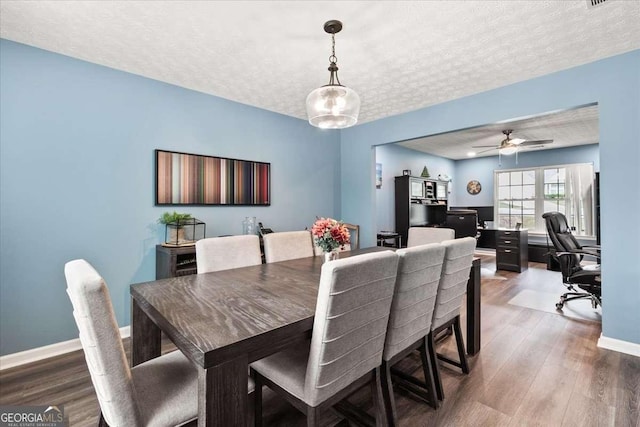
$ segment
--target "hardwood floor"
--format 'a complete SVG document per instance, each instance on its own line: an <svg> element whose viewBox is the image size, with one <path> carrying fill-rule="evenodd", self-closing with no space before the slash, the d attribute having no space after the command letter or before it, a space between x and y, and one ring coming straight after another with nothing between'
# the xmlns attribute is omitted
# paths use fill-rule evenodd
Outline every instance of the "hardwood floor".
<svg viewBox="0 0 640 427"><path fill-rule="evenodd" d="M442 406L436 411L412 398L407 392L396 388L395 393L400 426L597 426L640 427L640 358L597 348L596 343L601 331L600 323L576 320L559 315L508 304L509 300L525 289L562 294L560 273L545 270L544 264L530 263L530 268L521 274L495 270L495 257L482 255L482 349L477 356L469 358L471 373L467 376L454 369L441 365L445 396ZM32 364L0 372L0 405L63 404L71 426L96 426L99 409L82 353L78 351ZM265 390L263 407L266 425L306 426L304 417L278 397ZM364 388L350 400L368 410L371 406L368 388ZM413 356L401 362L399 368L412 371L419 377L419 357ZM439 344L438 351L456 357L454 339L448 338ZM323 425L334 425L342 419L332 412L323 415ZM169 341L163 340L163 351L174 348ZM125 339L125 347L129 352L129 342Z"/></svg>

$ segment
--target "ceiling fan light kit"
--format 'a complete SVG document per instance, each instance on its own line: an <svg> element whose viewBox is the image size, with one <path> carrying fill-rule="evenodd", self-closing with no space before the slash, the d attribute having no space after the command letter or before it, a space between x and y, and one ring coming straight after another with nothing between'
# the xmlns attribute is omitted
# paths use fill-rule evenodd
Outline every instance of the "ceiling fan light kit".
<svg viewBox="0 0 640 427"><path fill-rule="evenodd" d="M554 142L551 140L534 140L530 141L522 138L511 138L510 135L514 131L510 129L506 129L501 132L505 135L505 137L498 146L493 146L489 145L485 146L474 146L471 148L489 148L487 150L482 151L478 154L496 149L497 149L499 155L510 155L517 154L521 147L539 145L545 144Z"/></svg>
<svg viewBox="0 0 640 427"><path fill-rule="evenodd" d="M330 73L329 83L312 91L307 97L306 102L306 107L309 123L314 126L325 129L340 129L350 127L357 123L360 107L360 99L357 93L353 90L341 84L338 77L337 58L335 54L335 34L341 31L342 27L342 22L335 20L330 20L324 24L324 29L332 38L332 52L329 58L329 65L328 69Z"/></svg>

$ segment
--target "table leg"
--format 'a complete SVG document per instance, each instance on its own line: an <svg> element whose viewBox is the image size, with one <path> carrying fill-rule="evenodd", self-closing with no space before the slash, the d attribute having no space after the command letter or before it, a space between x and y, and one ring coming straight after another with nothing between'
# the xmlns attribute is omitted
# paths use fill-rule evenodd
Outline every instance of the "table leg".
<svg viewBox="0 0 640 427"><path fill-rule="evenodd" d="M161 330L146 314L140 307L134 298L132 298L131 333L131 365L132 367L161 355Z"/></svg>
<svg viewBox="0 0 640 427"><path fill-rule="evenodd" d="M481 308L480 304L481 300L481 261L479 258L473 260L470 276L467 285L467 313L466 317L467 325L467 354L474 355L480 351L481 343Z"/></svg>
<svg viewBox="0 0 640 427"><path fill-rule="evenodd" d="M248 396L248 359L246 355L207 369L199 368L198 383L198 426L230 426L245 427Z"/></svg>

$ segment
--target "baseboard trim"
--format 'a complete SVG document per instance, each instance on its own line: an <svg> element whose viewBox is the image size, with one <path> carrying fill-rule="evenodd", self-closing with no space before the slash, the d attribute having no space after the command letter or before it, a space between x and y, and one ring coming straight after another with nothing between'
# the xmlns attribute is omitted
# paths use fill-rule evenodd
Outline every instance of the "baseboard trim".
<svg viewBox="0 0 640 427"><path fill-rule="evenodd" d="M0 371L13 368L19 366L68 353L82 349L80 339L74 339L49 345L2 356L0 356ZM130 326L126 326L119 329L122 338L126 338L130 336Z"/></svg>
<svg viewBox="0 0 640 427"><path fill-rule="evenodd" d="M601 334L597 344L598 347L622 353L628 354L633 356L640 357L640 344L633 343L607 337Z"/></svg>

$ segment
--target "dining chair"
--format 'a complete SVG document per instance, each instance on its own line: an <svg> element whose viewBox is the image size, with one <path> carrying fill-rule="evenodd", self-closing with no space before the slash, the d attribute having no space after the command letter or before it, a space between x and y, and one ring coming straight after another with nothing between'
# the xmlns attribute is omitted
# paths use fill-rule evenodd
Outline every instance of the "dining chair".
<svg viewBox="0 0 640 427"><path fill-rule="evenodd" d="M398 256L389 250L355 256L326 263L322 266L312 336L307 344L285 350L251 364L251 372L256 384L254 395L255 425L262 426L262 386L265 385L280 394L296 408L307 415L307 426L318 426L321 411L335 405L347 396L368 383L372 386L377 421L383 424L386 419L385 406L382 401L380 381L380 368L387 326L397 270Z"/></svg>
<svg viewBox="0 0 640 427"><path fill-rule="evenodd" d="M179 351L174 351L130 368L128 364L107 286L104 280L86 260L78 259L66 263L64 271L67 283L67 291L73 307L73 313L79 332L80 340L101 411L100 425L136 427L149 426L173 426L186 424L194 425L198 412L198 373L196 367ZM253 392L253 381L249 379L249 392Z"/></svg>
<svg viewBox="0 0 640 427"><path fill-rule="evenodd" d="M459 361L455 361L438 353L436 358L462 369L462 373L469 374L469 369L460 324L460 311L468 280L473 260L476 243L476 239L471 236L457 239L441 242L445 249L445 253L441 277L439 282L431 329L428 339L432 345L436 335L443 330L452 327L456 341ZM437 395L440 400L445 399L438 365L434 352L432 356L432 363Z"/></svg>
<svg viewBox="0 0 640 427"><path fill-rule="evenodd" d="M258 235L238 235L234 236L217 237L201 239L196 242L196 254L197 274L257 265L262 263L259 239Z"/></svg>
<svg viewBox="0 0 640 427"><path fill-rule="evenodd" d="M312 240L311 233L307 230L297 231L270 233L263 236L264 251L266 263L270 263L294 259L314 256L314 245Z"/></svg>
<svg viewBox="0 0 640 427"><path fill-rule="evenodd" d="M439 243L446 240L455 239L455 230L449 228L431 227L410 227L408 231L407 247L411 247L433 243Z"/></svg>
<svg viewBox="0 0 640 427"><path fill-rule="evenodd" d="M108 290L103 279L86 260L73 260L64 265L67 284L67 291L72 303L74 317L79 330L79 336L104 420L110 426L138 426L159 425L174 426L196 419L198 411L197 404L197 370L180 351L176 351L146 362L130 369L126 357Z"/></svg>
<svg viewBox="0 0 640 427"><path fill-rule="evenodd" d="M431 362L434 350L427 338L431 329L432 320L445 252L445 246L436 243L395 251L399 258L398 270L387 330L382 360L382 389L389 425L397 425L397 417L391 377L392 372L397 383L409 391L427 401L435 409L438 405ZM417 349L419 350L425 381L421 381L410 375L396 369L392 366Z"/></svg>
<svg viewBox="0 0 640 427"><path fill-rule="evenodd" d="M359 225L347 223L344 223L345 227L349 230L350 236L350 242L348 251L349 250L356 250L360 248L359 239L359 233L360 229Z"/></svg>

